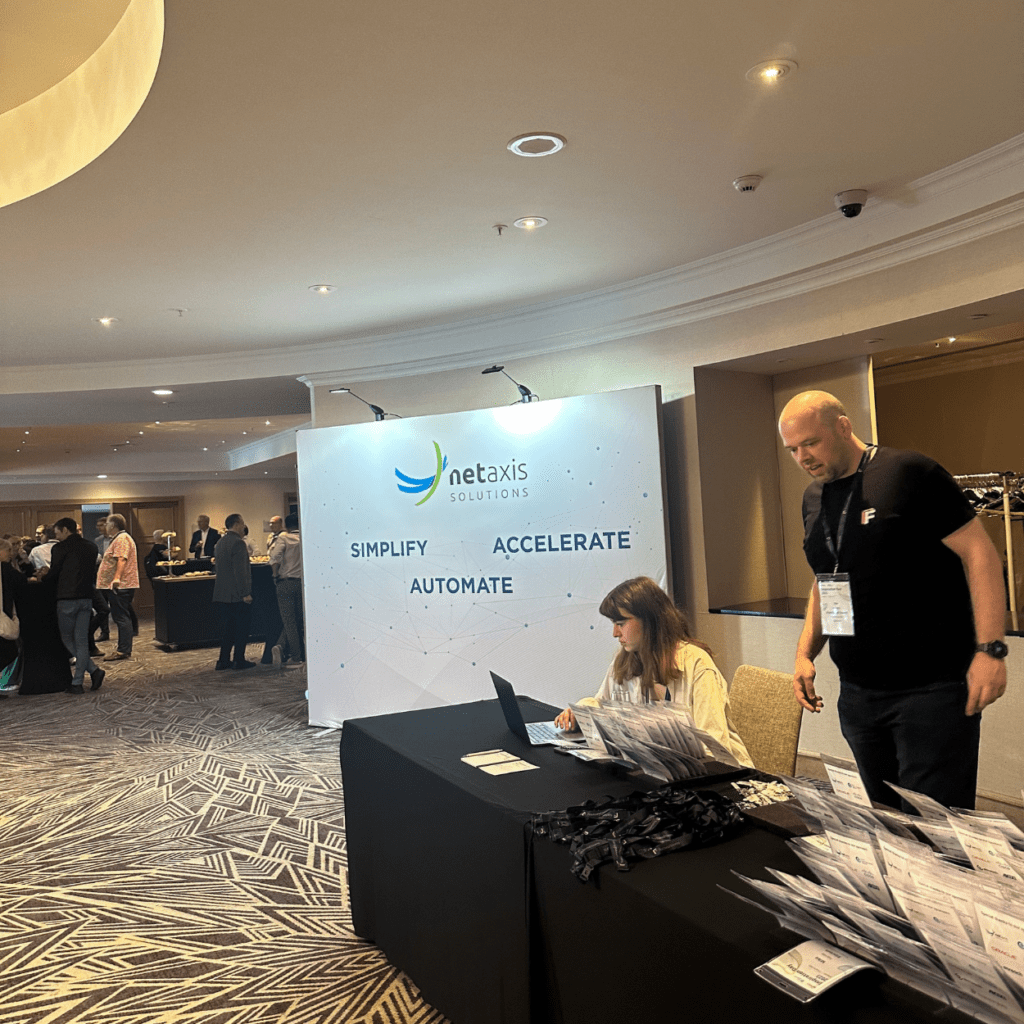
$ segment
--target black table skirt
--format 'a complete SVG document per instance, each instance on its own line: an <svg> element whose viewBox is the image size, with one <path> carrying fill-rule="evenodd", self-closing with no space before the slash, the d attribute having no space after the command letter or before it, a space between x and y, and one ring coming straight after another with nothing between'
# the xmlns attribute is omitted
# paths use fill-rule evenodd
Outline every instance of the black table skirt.
<svg viewBox="0 0 1024 1024"><path fill-rule="evenodd" d="M158 642L171 645L211 645L220 642L222 613L213 599L214 576L194 577L171 576L153 578L155 635ZM270 649L280 636L282 625L271 567L263 562L252 565L253 602L249 641L265 640L264 660L270 661ZM192 561L187 564L209 568L209 564Z"/></svg>
<svg viewBox="0 0 1024 1024"><path fill-rule="evenodd" d="M17 610L20 621L20 632L22 667L20 694L27 695L59 692L70 688L73 675L69 660L70 656L60 637L54 588L34 583L28 583L20 589L17 598Z"/></svg>
<svg viewBox="0 0 1024 1024"><path fill-rule="evenodd" d="M547 747L529 747L508 731L496 700L345 722L341 741L351 902L355 932L377 943L395 966L408 973L428 1001L457 1024L620 1024L633 1020L707 1017L728 1022L758 1020L889 1024L933 1020L939 1004L873 972L862 973L804 1007L753 975L753 968L802 941L766 915L717 889L718 883L753 897L729 870L764 879L767 865L802 875L805 871L780 837L752 826L731 841L643 862L623 874L606 864L586 886L571 875L569 848L530 834L531 813L635 791L637 782L576 761ZM459 761L468 752L501 748L540 766L538 770L494 778ZM520 697L527 721L550 718L555 709ZM966 1016L946 1008L943 1021L967 1021Z"/></svg>

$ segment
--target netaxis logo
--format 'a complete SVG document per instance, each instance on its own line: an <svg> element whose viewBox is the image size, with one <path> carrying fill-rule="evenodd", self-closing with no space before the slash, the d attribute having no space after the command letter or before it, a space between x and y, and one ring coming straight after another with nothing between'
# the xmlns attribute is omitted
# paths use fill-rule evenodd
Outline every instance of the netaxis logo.
<svg viewBox="0 0 1024 1024"><path fill-rule="evenodd" d="M439 444L435 441L434 446L436 458L436 467L435 472L431 477L413 478L403 473L396 467L395 474L399 481L397 485L399 490L404 493L415 494L427 492L416 504L418 506L423 504L434 494L443 473L447 466L447 457L442 455Z"/></svg>

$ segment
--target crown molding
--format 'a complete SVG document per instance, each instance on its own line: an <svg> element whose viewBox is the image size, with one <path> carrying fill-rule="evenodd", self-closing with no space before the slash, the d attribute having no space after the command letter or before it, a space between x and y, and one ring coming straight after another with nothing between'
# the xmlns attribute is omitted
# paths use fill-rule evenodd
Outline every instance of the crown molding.
<svg viewBox="0 0 1024 1024"><path fill-rule="evenodd" d="M539 356L679 326L767 304L869 275L1024 225L1024 133L888 193L870 196L862 215L853 221L832 214L686 265L575 296L420 329L332 339L311 345L209 354L200 361L163 358L115 364L83 364L67 383L75 391L108 388L114 369L126 387L236 380L241 361L251 377L280 376L302 370L308 383L351 383L459 369L492 360L496 350L506 360ZM52 367L6 367L0 394L54 390Z"/></svg>

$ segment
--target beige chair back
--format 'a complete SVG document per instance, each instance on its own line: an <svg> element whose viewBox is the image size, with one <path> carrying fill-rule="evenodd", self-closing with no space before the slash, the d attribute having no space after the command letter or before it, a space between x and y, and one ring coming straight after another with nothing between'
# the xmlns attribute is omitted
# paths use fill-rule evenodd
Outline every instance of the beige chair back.
<svg viewBox="0 0 1024 1024"><path fill-rule="evenodd" d="M791 674L742 664L735 672L729 694L730 718L744 742L756 768L771 774L792 776L795 772L801 719L803 709L794 696Z"/></svg>

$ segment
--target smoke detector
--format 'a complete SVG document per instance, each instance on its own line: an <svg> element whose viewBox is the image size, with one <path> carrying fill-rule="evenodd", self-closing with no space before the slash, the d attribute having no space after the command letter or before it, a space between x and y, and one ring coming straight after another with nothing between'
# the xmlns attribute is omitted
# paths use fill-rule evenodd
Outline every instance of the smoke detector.
<svg viewBox="0 0 1024 1024"><path fill-rule="evenodd" d="M755 191L762 180L762 176L754 174L755 175L744 175L737 178L732 182L734 188L739 192L746 193Z"/></svg>

